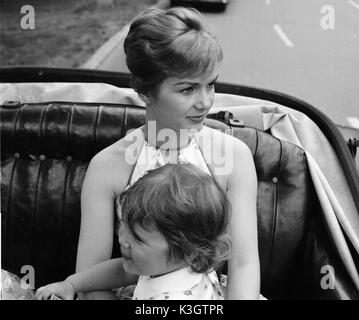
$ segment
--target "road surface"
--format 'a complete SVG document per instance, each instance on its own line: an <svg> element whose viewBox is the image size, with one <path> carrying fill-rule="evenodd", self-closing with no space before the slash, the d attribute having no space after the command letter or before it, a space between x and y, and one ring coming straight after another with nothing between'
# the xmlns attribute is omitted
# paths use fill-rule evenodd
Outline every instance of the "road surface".
<svg viewBox="0 0 359 320"><path fill-rule="evenodd" d="M359 0L290 0L230 0L225 13L209 13L205 15L224 50L224 58L219 81L252 86L269 89L292 95L313 105L330 117L338 125L358 128L357 139L359 136ZM98 69L128 72L123 55L123 41L120 41L115 49L102 62Z"/></svg>

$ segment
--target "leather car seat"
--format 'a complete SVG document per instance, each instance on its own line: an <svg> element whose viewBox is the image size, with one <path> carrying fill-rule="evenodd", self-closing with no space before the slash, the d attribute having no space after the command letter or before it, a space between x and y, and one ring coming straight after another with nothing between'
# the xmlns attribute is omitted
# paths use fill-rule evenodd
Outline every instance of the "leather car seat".
<svg viewBox="0 0 359 320"><path fill-rule="evenodd" d="M80 223L80 196L83 179L90 160L99 151L125 136L126 132L145 124L145 110L136 106L107 104L34 103L3 105L1 109L1 187L2 229L2 268L19 275L22 266L29 265L34 267L37 287L63 279L75 271L76 254ZM311 299L351 297L356 294L326 233L320 213L320 208L308 170L305 154L302 149L290 143L276 139L268 133L244 126L232 127L232 134L248 145L254 157L258 179L258 199L257 204L259 245L261 269L261 293L270 299ZM335 289L327 290L320 287L322 265L335 265L338 284ZM227 123L207 118L206 125L220 130L230 128ZM113 256L119 255L118 246L115 246Z"/></svg>

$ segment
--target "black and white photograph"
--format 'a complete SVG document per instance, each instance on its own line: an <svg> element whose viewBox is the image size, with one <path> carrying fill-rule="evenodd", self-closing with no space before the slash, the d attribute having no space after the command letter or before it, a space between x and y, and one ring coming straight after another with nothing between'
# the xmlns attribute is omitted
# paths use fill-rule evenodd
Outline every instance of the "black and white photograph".
<svg viewBox="0 0 359 320"><path fill-rule="evenodd" d="M1 246L1 300L76 300L115 300L118 307L127 305L127 316L171 318L205 316L226 319L232 311L227 300L258 300L263 307L277 301L359 300L359 0L0 0Z"/></svg>

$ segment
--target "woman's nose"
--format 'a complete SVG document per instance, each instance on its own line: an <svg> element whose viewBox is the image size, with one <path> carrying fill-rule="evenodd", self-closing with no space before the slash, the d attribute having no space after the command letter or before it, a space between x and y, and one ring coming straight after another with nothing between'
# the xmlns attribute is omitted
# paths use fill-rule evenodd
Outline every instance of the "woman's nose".
<svg viewBox="0 0 359 320"><path fill-rule="evenodd" d="M213 93L206 90L206 88L199 90L199 92L197 100L197 108L200 109L209 109L212 105L213 97Z"/></svg>

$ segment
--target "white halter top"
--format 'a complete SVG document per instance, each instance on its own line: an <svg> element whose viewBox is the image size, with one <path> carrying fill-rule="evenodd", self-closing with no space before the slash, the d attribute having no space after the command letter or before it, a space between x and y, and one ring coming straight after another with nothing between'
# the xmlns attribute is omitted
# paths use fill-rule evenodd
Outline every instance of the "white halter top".
<svg viewBox="0 0 359 320"><path fill-rule="evenodd" d="M162 166L170 162L168 156L165 155L166 151L162 150L151 145L144 139L144 142L136 163L134 166L132 173L129 180L128 186L134 184L137 180L143 176L150 170L152 170ZM211 175L211 173L208 166L198 145L196 138L197 133L193 135L193 136L189 144L186 146L178 150L177 163L190 163L194 165L209 175Z"/></svg>

